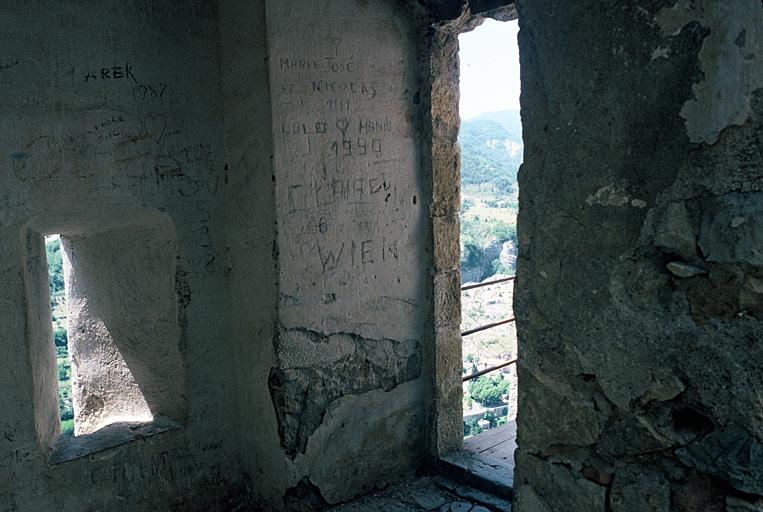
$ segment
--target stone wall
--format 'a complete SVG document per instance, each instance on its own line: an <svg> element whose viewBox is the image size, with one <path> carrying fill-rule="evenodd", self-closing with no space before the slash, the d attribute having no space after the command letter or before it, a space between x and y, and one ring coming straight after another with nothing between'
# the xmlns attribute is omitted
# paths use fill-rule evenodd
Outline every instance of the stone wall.
<svg viewBox="0 0 763 512"><path fill-rule="evenodd" d="M341 501L412 473L432 456L460 446L460 337L458 333L458 187L456 34L483 16L514 17L506 1L331 0L324 2L224 0L209 2L27 0L8 4L0 21L0 90L4 95L0 133L0 357L0 511L107 509L142 510L225 510L254 499L261 508L306 510ZM517 510L754 510L762 491L760 399L762 164L761 4L755 0L731 3L654 1L641 5L543 0L519 3L526 158L520 177L520 251L516 303L520 341L520 395ZM72 441L60 440L42 234L62 233L81 336L77 364L84 369L92 346L108 355L114 372L94 372L80 397L83 411L95 403L93 429L113 394L96 394L91 387L143 398L155 421L136 421ZM109 297L119 285L130 293Z"/></svg>
<svg viewBox="0 0 763 512"><path fill-rule="evenodd" d="M428 447L427 348L431 341L425 328L430 312L427 285L428 187L420 163L420 103L415 18L402 3L377 0L350 2L223 2L221 7L228 174L229 291L234 339L240 347L239 370L242 440L254 455L244 462L256 479L255 494L270 507L307 507L346 500L377 485L409 475L419 466Z"/></svg>
<svg viewBox="0 0 763 512"><path fill-rule="evenodd" d="M0 248L0 433L0 511L84 510L216 510L246 494L247 481L226 449L237 446L232 422L236 411L232 346L226 334L224 307L223 141L219 67L218 13L214 2L85 1L81 2L29 0L4 4L0 24ZM101 429L101 437L60 440L47 276L42 234L61 233L72 265L69 287L75 305L73 354L81 376L79 409L97 422L122 415L145 420L147 407L156 422ZM142 411L116 403L115 399L143 396Z"/></svg>
<svg viewBox="0 0 763 512"><path fill-rule="evenodd" d="M222 0L220 4L220 31L222 58L222 80L225 114L226 184L225 188L227 249L226 270L228 325L227 334L236 345L237 419L237 454L245 471L251 476L253 489L261 506L276 509L282 507L285 489L289 486L286 459L278 443L278 426L268 387L268 378L274 362L274 346L278 291L278 263L276 247L275 177L273 173L271 113L264 0Z"/></svg>
<svg viewBox="0 0 763 512"><path fill-rule="evenodd" d="M431 372L430 292L428 287L431 185L421 163L423 93L419 83L418 8L382 0L306 5L302 2L190 2L181 7L157 1L62 4L31 0L15 4L3 17L0 87L4 93L2 143L5 158L0 195L2 274L3 353L9 369L0 376L4 452L0 490L2 510L69 510L82 503L104 509L117 495L127 509L205 506L253 497L271 509L343 501L378 484L412 474L428 454ZM61 233L66 257L78 438L60 439L42 234ZM25 22L30 12L38 14L33 27Z"/></svg>
<svg viewBox="0 0 763 512"><path fill-rule="evenodd" d="M761 303L763 200L763 148L760 137L763 114L763 6L756 0L725 3L680 0L643 3L519 1L525 162L520 173L519 261L516 304L520 345L520 396L516 485L517 511L723 511L760 510L763 493L763 427L760 412L763 385Z"/></svg>

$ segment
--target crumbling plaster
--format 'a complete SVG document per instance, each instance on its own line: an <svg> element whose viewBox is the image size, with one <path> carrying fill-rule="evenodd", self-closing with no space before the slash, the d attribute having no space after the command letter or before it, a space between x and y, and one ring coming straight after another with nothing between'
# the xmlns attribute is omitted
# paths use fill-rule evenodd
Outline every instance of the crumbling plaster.
<svg viewBox="0 0 763 512"><path fill-rule="evenodd" d="M68 3L27 0L7 5L1 18L0 89L4 93L0 201L0 349L0 406L0 510L156 509L229 510L236 506L304 510L343 501L379 485L410 476L434 457L461 445L458 245L457 34L483 16L514 17L506 1L243 1L173 3L154 1ZM760 5L750 0L727 5L650 0L629 6L599 1L519 1L526 160L520 174L520 257L515 299L520 340L520 402L515 510L754 510L760 508L761 404L761 178ZM93 241L138 212L160 219L175 262L172 279L177 316L154 310L177 336L178 359L167 366L179 399L170 407L173 424L135 432L128 442L57 464L50 446L56 437L54 382L47 319L41 234L55 232L75 234L94 222ZM150 286L144 275L133 286Z"/></svg>
<svg viewBox="0 0 763 512"><path fill-rule="evenodd" d="M652 58L670 58L670 38L676 36L691 22L709 29L709 33L703 42L699 55L704 79L693 85L694 97L688 100L681 110L681 116L685 119L691 142L715 144L722 129L732 125L742 125L751 114L751 93L763 86L763 74L757 61L763 50L763 14L759 2L752 0L733 2L693 2L682 0L657 12L655 19L666 38L664 47L656 48Z"/></svg>
<svg viewBox="0 0 763 512"><path fill-rule="evenodd" d="M758 2L645 2L637 5L518 1L525 159L520 172L519 263L515 301L520 343L520 394L515 508L520 512L542 510L752 510L761 505L760 468L763 451L760 410L763 385L759 282L763 163L760 139L762 96L759 32L763 6Z"/></svg>
<svg viewBox="0 0 763 512"><path fill-rule="evenodd" d="M223 143L217 8L211 2L29 1L4 3L0 20L0 89L4 98L0 110L0 350L0 409L0 511L86 510L216 510L246 499L248 481L236 462L235 395L233 374L234 348L226 336L224 280ZM100 310L101 331L133 337L136 342L124 359L151 406L159 403L178 428L136 429L120 441L113 438L84 447L78 437L62 457L57 445L58 410L47 279L42 235L51 233L86 238L93 250L82 261L89 269L92 311ZM117 369L94 387L107 392L120 384ZM150 373L170 382L163 390L145 380ZM120 255L109 270L109 252Z"/></svg>
<svg viewBox="0 0 763 512"><path fill-rule="evenodd" d="M428 284L428 213L431 194L421 162L422 95L418 72L417 16L404 2L373 1L353 3L335 1L306 6L303 2L266 2L277 233L278 293L276 329L270 342L275 349L268 382L278 425L278 439L269 439L270 450L281 450L288 457L287 472L290 490L302 487L330 504L345 500L379 483L412 474L427 453L428 381L431 366L428 357L431 335L426 328L430 313ZM337 468L345 468L354 477L336 481ZM295 46L294 34L313 42L308 46Z"/></svg>

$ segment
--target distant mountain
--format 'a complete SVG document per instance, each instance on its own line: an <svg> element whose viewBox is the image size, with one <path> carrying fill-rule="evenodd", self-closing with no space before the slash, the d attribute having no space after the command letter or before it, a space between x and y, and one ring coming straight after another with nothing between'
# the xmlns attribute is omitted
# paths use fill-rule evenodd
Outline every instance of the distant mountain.
<svg viewBox="0 0 763 512"><path fill-rule="evenodd" d="M506 201L517 189L517 173L523 159L523 146L519 113L515 111L503 111L483 114L474 119L462 121L459 136L461 151L461 182L465 186L462 192L461 219L461 281L480 281L498 272L513 274L515 265L517 241L516 234L516 208Z"/></svg>
<svg viewBox="0 0 763 512"><path fill-rule="evenodd" d="M509 193L514 189L518 170L523 158L523 145L521 135L521 122L517 111L504 111L484 114L474 119L462 121L459 136L462 157L461 178L463 184L478 184L491 183L501 192Z"/></svg>
<svg viewBox="0 0 763 512"><path fill-rule="evenodd" d="M522 127L520 113L519 111L511 110L506 110L502 111L492 112L482 114L466 122L481 121L493 121L502 125L510 135L513 140L518 141L521 145L522 137Z"/></svg>

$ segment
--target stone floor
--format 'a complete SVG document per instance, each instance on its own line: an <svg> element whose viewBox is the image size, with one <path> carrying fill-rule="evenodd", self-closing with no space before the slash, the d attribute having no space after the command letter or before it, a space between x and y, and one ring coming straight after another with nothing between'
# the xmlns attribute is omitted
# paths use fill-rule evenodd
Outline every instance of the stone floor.
<svg viewBox="0 0 763 512"><path fill-rule="evenodd" d="M462 450L445 456L441 461L441 475L424 477L411 484L402 484L383 491L372 493L357 500L329 509L336 512L397 512L420 511L451 512L509 512L511 508L510 497L512 492L514 465L514 451L516 447L516 424L512 422L503 426L466 439Z"/></svg>
<svg viewBox="0 0 763 512"><path fill-rule="evenodd" d="M424 477L411 484L403 484L381 491L370 494L351 502L329 509L334 512L417 512L425 511L448 512L510 512L511 506L509 501L437 475Z"/></svg>

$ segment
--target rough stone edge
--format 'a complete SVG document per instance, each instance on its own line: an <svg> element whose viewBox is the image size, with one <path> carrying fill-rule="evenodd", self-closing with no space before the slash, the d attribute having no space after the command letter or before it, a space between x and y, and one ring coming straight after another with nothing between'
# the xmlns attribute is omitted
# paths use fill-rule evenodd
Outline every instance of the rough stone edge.
<svg viewBox="0 0 763 512"><path fill-rule="evenodd" d="M434 380L432 422L432 453L435 458L461 448L463 439L461 391L462 358L460 328L460 264L458 242L452 233L460 233L460 150L457 139L460 127L459 108L459 81L458 34L477 28L487 17L505 21L518 18L514 1L505 0L501 6L476 14L471 14L469 5L463 4L460 16L449 20L436 19L436 13L431 13L429 30L426 37L424 62L428 63L429 77L427 99L430 106L425 124L425 133L429 140L431 152L426 156L431 167L432 185L431 215L433 226L433 240L434 268L432 269L434 330Z"/></svg>

